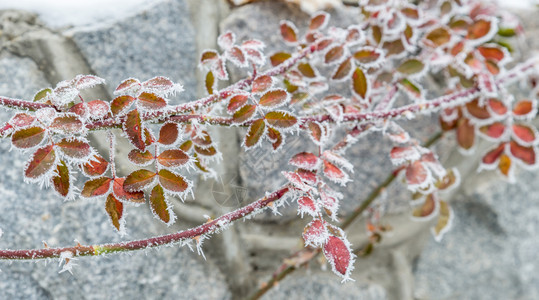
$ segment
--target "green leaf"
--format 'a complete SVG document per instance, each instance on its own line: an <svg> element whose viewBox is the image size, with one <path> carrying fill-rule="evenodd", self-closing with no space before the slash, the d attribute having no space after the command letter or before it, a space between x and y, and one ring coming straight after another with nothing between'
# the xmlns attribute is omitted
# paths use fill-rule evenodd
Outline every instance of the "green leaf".
<svg viewBox="0 0 539 300"><path fill-rule="evenodd" d="M409 59L401 64L397 69L397 71L404 74L409 75L415 74L421 72L424 68L425 67L424 63L416 59Z"/></svg>
<svg viewBox="0 0 539 300"><path fill-rule="evenodd" d="M298 69L301 73L304 76L308 78L314 78L316 77L316 73L312 67L309 63L301 63L299 64L298 65Z"/></svg>
<svg viewBox="0 0 539 300"><path fill-rule="evenodd" d="M52 94L52 89L50 88L45 88L36 93L33 99L34 102L43 102L47 101Z"/></svg>

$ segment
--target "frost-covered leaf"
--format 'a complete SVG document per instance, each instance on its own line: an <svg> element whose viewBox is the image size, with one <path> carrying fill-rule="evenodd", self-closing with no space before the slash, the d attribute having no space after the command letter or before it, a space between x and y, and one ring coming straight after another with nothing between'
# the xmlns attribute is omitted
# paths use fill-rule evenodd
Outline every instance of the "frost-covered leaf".
<svg viewBox="0 0 539 300"><path fill-rule="evenodd" d="M84 164L83 163L82 169L85 175L92 177L100 176L104 174L108 168L108 161L107 161L103 158L101 156L95 155L93 159L88 162Z"/></svg>
<svg viewBox="0 0 539 300"><path fill-rule="evenodd" d="M459 185L460 181L460 175L457 169L455 168L451 168L453 169L448 170L445 176L439 180L436 184L436 187L440 190L448 191L449 190Z"/></svg>
<svg viewBox="0 0 539 300"><path fill-rule="evenodd" d="M277 151L283 144L283 135L277 130L273 128L269 127L267 127L267 134L268 138L272 144L274 151Z"/></svg>
<svg viewBox="0 0 539 300"><path fill-rule="evenodd" d="M488 119L490 118L490 114L486 106L482 105L480 105L479 99L474 99L473 101L467 102L465 106L468 113L475 118L482 120Z"/></svg>
<svg viewBox="0 0 539 300"><path fill-rule="evenodd" d="M59 161L61 162L57 165L56 172L56 176L55 176L50 180L52 180L52 184L54 188L61 196L66 197L68 196L70 189L70 177L69 170L67 166L64 161Z"/></svg>
<svg viewBox="0 0 539 300"><path fill-rule="evenodd" d="M430 175L428 170L427 169L421 161L415 161L409 165L406 169L406 180L409 186L415 187L416 186L423 186L425 182L426 182Z"/></svg>
<svg viewBox="0 0 539 300"><path fill-rule="evenodd" d="M284 41L288 43L293 44L297 43L298 39L297 38L297 29L295 25L292 22L288 21L281 21L280 24L280 28L281 36L283 37Z"/></svg>
<svg viewBox="0 0 539 300"><path fill-rule="evenodd" d="M81 119L77 115L71 114L67 115L59 116L53 119L53 120L49 126L49 130L50 129L58 133L62 133L71 134L80 133L83 129L83 123Z"/></svg>
<svg viewBox="0 0 539 300"><path fill-rule="evenodd" d="M183 91L183 87L179 84L175 84L168 78L161 76L157 76L146 81L142 83L146 91L160 95L167 95L173 92L179 92Z"/></svg>
<svg viewBox="0 0 539 300"><path fill-rule="evenodd" d="M252 84L252 92L255 93L260 93L264 92L270 88L271 88L273 84L273 80L271 76L265 75L260 76L256 77Z"/></svg>
<svg viewBox="0 0 539 300"><path fill-rule="evenodd" d="M50 88L45 88L36 93L32 100L35 102L45 102L49 101L53 94L53 90Z"/></svg>
<svg viewBox="0 0 539 300"><path fill-rule="evenodd" d="M310 63L302 63L298 64L298 69L302 75L308 78L313 78L317 77L316 71L313 68Z"/></svg>
<svg viewBox="0 0 539 300"><path fill-rule="evenodd" d="M334 236L329 236L324 246L323 251L326 258L332 267L333 271L337 274L343 277L345 280L349 278L350 273L353 268L354 257L347 241L346 242L341 238Z"/></svg>
<svg viewBox="0 0 539 300"><path fill-rule="evenodd" d="M474 126L470 124L469 120L465 119L460 119L457 124L457 134L456 132L457 141L460 147L466 150L468 150L472 148L475 143L475 131Z"/></svg>
<svg viewBox="0 0 539 300"><path fill-rule="evenodd" d="M536 108L533 102L529 100L521 100L514 105L512 111L515 116L520 117L525 117L532 116L536 114Z"/></svg>
<svg viewBox="0 0 539 300"><path fill-rule="evenodd" d="M130 78L125 80L115 89L114 94L117 95L129 94L133 94L138 92L142 86L139 80L132 78Z"/></svg>
<svg viewBox="0 0 539 300"><path fill-rule="evenodd" d="M92 149L90 145L86 141L78 139L69 139L65 138L56 144L60 149L63 154L71 158L76 159L85 159L93 153Z"/></svg>
<svg viewBox="0 0 539 300"><path fill-rule="evenodd" d="M311 18L309 26L309 30L319 30L325 28L330 18L329 14L325 12L321 11L316 13L315 13Z"/></svg>
<svg viewBox="0 0 539 300"><path fill-rule="evenodd" d="M335 63L340 61L344 54L344 49L342 45L339 45L335 46L329 50L328 50L326 54L325 53L324 61L326 64L330 64Z"/></svg>
<svg viewBox="0 0 539 300"><path fill-rule="evenodd" d="M324 169L323 172L326 177L332 181L343 184L347 182L348 180L348 175L344 172L338 167L332 163L326 160L323 160Z"/></svg>
<svg viewBox="0 0 539 300"><path fill-rule="evenodd" d="M516 141L511 141L510 144L510 151L513 156L521 161L527 165L535 165L536 163L536 152L534 148L535 147L528 147L522 146L515 142Z"/></svg>
<svg viewBox="0 0 539 300"><path fill-rule="evenodd" d="M303 217L303 213L306 213L314 217L317 216L318 212L318 208L313 199L304 195L297 200L298 204L298 211Z"/></svg>
<svg viewBox="0 0 539 300"><path fill-rule="evenodd" d="M20 128L29 126L33 124L36 119L33 115L31 115L24 113L16 113L8 122L8 124L16 128Z"/></svg>
<svg viewBox="0 0 539 300"><path fill-rule="evenodd" d="M184 151L177 149L174 149L170 150L166 150L160 153L158 157L157 156L157 161L163 166L168 168L170 167L171 168L178 167L183 165L189 161L189 157Z"/></svg>
<svg viewBox="0 0 539 300"><path fill-rule="evenodd" d="M152 190L150 196L150 207L153 213L162 221L167 224L169 223L171 219L170 216L167 202L166 202L163 188L159 185L156 185Z"/></svg>
<svg viewBox="0 0 539 300"><path fill-rule="evenodd" d="M319 219L315 219L308 224L304 229L303 234L303 238L307 246L319 247L325 243L328 240L329 234L323 222Z"/></svg>
<svg viewBox="0 0 539 300"><path fill-rule="evenodd" d="M42 142L45 136L45 128L35 126L35 127L24 128L17 131L12 134L12 139L11 139L13 146L20 149L24 149L31 148L36 146Z"/></svg>
<svg viewBox="0 0 539 300"><path fill-rule="evenodd" d="M265 119L268 124L269 125L276 128L283 129L289 128L295 125L298 121L296 117L289 113L284 111L271 111L273 112L269 112L265 115Z"/></svg>
<svg viewBox="0 0 539 300"><path fill-rule="evenodd" d="M397 166L402 164L406 162L419 160L421 156L419 152L416 147L410 146L406 146L404 147L395 147L391 150L390 155L392 163Z"/></svg>
<svg viewBox="0 0 539 300"><path fill-rule="evenodd" d="M251 119L253 116L256 110L256 106L254 105L245 105L240 109L238 110L234 113L232 118L234 123L239 124L240 124Z"/></svg>
<svg viewBox="0 0 539 300"><path fill-rule="evenodd" d="M366 99L367 94L368 90L368 84L367 79L364 73L361 69L361 68L357 67L353 73L352 78L352 85L354 93L363 99Z"/></svg>
<svg viewBox="0 0 539 300"><path fill-rule="evenodd" d="M226 50L232 47L234 44L236 40L235 34L230 31L226 31L219 36L217 41L220 48Z"/></svg>
<svg viewBox="0 0 539 300"><path fill-rule="evenodd" d="M250 97L246 94L238 94L229 99L229 103L227 107L227 111L230 113L234 113L244 106L247 102L249 98ZM254 91L254 84L253 86L253 93Z"/></svg>
<svg viewBox="0 0 539 300"><path fill-rule="evenodd" d="M497 26L495 24L493 25L491 20L485 19L487 18L483 18L475 21L472 25L468 27L468 32L466 38L469 39L475 40L485 38L487 38L494 33L496 32L494 31L493 33L493 26Z"/></svg>
<svg viewBox="0 0 539 300"><path fill-rule="evenodd" d="M129 161L136 165L143 166L148 165L153 162L154 158L153 154L148 150L144 151L142 151L137 149L133 149L129 152L128 157Z"/></svg>
<svg viewBox="0 0 539 300"><path fill-rule="evenodd" d="M106 83L104 79L93 75L77 75L73 80L74 84L74 87L80 90L94 87L96 85L102 84Z"/></svg>
<svg viewBox="0 0 539 300"><path fill-rule="evenodd" d="M180 193L186 191L189 185L183 177L179 175L175 174L170 171L165 169L161 169L158 174L159 176L159 181L163 188L169 191L176 193Z"/></svg>
<svg viewBox="0 0 539 300"><path fill-rule="evenodd" d="M533 128L529 126L521 124L513 124L512 127L513 137L514 137L516 141L520 142L520 144L525 145L531 145L536 139L536 130Z"/></svg>
<svg viewBox="0 0 539 300"><path fill-rule="evenodd" d="M251 124L245 137L244 142L245 147L249 148L253 147L257 145L264 134L266 129L266 125L265 124L264 119L260 119L256 120Z"/></svg>
<svg viewBox="0 0 539 300"><path fill-rule="evenodd" d="M501 144L490 150L484 155L482 159L482 163L486 165L491 165L497 162L501 155L504 153L505 149L505 143L501 143Z"/></svg>
<svg viewBox="0 0 539 300"><path fill-rule="evenodd" d="M307 192L313 189L312 187L304 183L301 177L295 172L282 172L282 173L289 182L296 188L305 192Z"/></svg>
<svg viewBox="0 0 539 300"><path fill-rule="evenodd" d="M167 103L164 99L160 97L153 93L143 92L138 97L138 105L143 108L149 110L158 110L163 108L166 107Z"/></svg>
<svg viewBox="0 0 539 300"><path fill-rule="evenodd" d="M144 193L139 191L140 192L129 192L124 189L125 178L115 178L113 182L113 192L116 197L120 200L122 201L126 201L136 203L143 203L145 202Z"/></svg>
<svg viewBox="0 0 539 300"><path fill-rule="evenodd" d="M231 61L238 66L242 67L247 66L247 61L244 53L241 48L237 46L233 46L232 48L228 50L227 54L230 61Z"/></svg>
<svg viewBox="0 0 539 300"><path fill-rule="evenodd" d="M506 128L506 127L503 123L499 122L496 122L489 125L487 125L480 127L479 132L493 139L498 139L504 135Z"/></svg>
<svg viewBox="0 0 539 300"><path fill-rule="evenodd" d="M438 213L439 205L439 201L435 198L434 194L428 194L425 200L421 206L417 208L412 212L412 216L415 218L425 220L425 221L429 220L433 217Z"/></svg>
<svg viewBox="0 0 539 300"><path fill-rule="evenodd" d="M451 228L453 219L454 218L452 209L446 201L439 201L440 208L439 209L439 215L437 223L432 229L432 232L436 241L441 241L444 234L448 232Z"/></svg>
<svg viewBox="0 0 539 300"><path fill-rule="evenodd" d="M136 109L129 112L125 121L123 125L123 129L127 136L129 140L134 146L140 150L144 151L146 146L144 141L142 137L142 124L140 115L137 109Z"/></svg>
<svg viewBox="0 0 539 300"><path fill-rule="evenodd" d="M451 38L451 35L447 28L441 27L440 27L431 31L426 35L425 39L428 41L427 44L433 47L436 47L441 46L449 42Z"/></svg>
<svg viewBox="0 0 539 300"><path fill-rule="evenodd" d="M30 160L27 164L25 168L25 177L32 179L37 179L48 173L54 166L56 161L56 154L53 145L46 145L35 152Z"/></svg>
<svg viewBox="0 0 539 300"><path fill-rule="evenodd" d="M160 129L158 142L163 145L171 145L175 143L178 139L179 135L179 131L178 126L176 123L165 123Z"/></svg>
<svg viewBox="0 0 539 300"><path fill-rule="evenodd" d="M354 59L365 67L369 67L378 65L384 58L384 54L383 54L382 50L373 47L367 46L365 47L360 48L355 52L353 53L353 57Z"/></svg>
<svg viewBox="0 0 539 300"><path fill-rule="evenodd" d="M116 230L120 231L121 221L121 220L123 216L123 204L114 197L113 194L109 194L107 197L105 204L105 209L113 225L116 229Z"/></svg>
<svg viewBox="0 0 539 300"><path fill-rule="evenodd" d="M109 103L101 100L93 100L86 103L88 111L88 116L90 119L99 120L104 118L109 114L110 110Z"/></svg>
<svg viewBox="0 0 539 300"><path fill-rule="evenodd" d="M110 186L112 181L112 179L107 177L101 177L99 178L93 179L86 182L81 193L82 196L88 198L101 196L105 194L110 190Z"/></svg>
<svg viewBox="0 0 539 300"><path fill-rule="evenodd" d="M289 101L289 95L285 90L281 89L274 89L276 90L271 90L262 95L259 102L260 105L266 107L271 108L280 106Z"/></svg>
<svg viewBox="0 0 539 300"><path fill-rule="evenodd" d="M318 123L313 122L309 122L307 125L309 135L314 142L318 144L321 143L322 139L323 130L320 124Z"/></svg>
<svg viewBox="0 0 539 300"><path fill-rule="evenodd" d="M210 66L216 63L219 59L219 54L214 50L207 50L201 53L200 64L204 66Z"/></svg>
<svg viewBox="0 0 539 300"><path fill-rule="evenodd" d="M407 93L409 95L413 98L415 99L419 99L423 98L424 91L420 87L419 85L412 81L406 78L403 78L403 79L399 81L399 86L403 88Z"/></svg>
<svg viewBox="0 0 539 300"><path fill-rule="evenodd" d="M282 64L282 63L290 58L291 58L291 54L286 52L279 52L277 53L276 53L271 56L270 55L270 59L272 66L276 66Z"/></svg>
<svg viewBox="0 0 539 300"><path fill-rule="evenodd" d="M155 172L143 169L140 169L133 172L127 176L124 182L123 186L125 191L132 192L136 192L141 191L153 183L157 174Z"/></svg>
<svg viewBox="0 0 539 300"><path fill-rule="evenodd" d="M128 95L122 95L112 100L111 105L111 112L112 112L114 116L122 115L126 113L131 105L135 100L135 98Z"/></svg>
<svg viewBox="0 0 539 300"><path fill-rule="evenodd" d="M512 163L511 159L508 155L504 154L501 154L501 155L498 162L498 168L501 173L502 174L507 177L510 177Z"/></svg>
<svg viewBox="0 0 539 300"><path fill-rule="evenodd" d="M420 72L424 69L425 65L424 63L417 59L411 59L404 61L397 69L397 71L406 75L410 75L415 74Z"/></svg>
<svg viewBox="0 0 539 300"><path fill-rule="evenodd" d="M210 95L214 93L214 89L216 85L216 83L215 78L212 71L208 71L207 75L206 73L205 84L206 90Z"/></svg>
<svg viewBox="0 0 539 300"><path fill-rule="evenodd" d="M289 164L290 164L299 168L305 169L308 170L316 170L320 166L321 160L315 155L311 153L307 152L302 152L295 155L290 159Z"/></svg>
<svg viewBox="0 0 539 300"><path fill-rule="evenodd" d="M217 150L213 146L209 147L205 147L195 146L195 152L196 152L201 155L210 157L215 155L217 154Z"/></svg>
<svg viewBox="0 0 539 300"><path fill-rule="evenodd" d="M352 71L353 64L352 63L351 58L347 58L349 59L344 60L337 68L332 76L333 81L334 80L340 80L345 79L349 77Z"/></svg>

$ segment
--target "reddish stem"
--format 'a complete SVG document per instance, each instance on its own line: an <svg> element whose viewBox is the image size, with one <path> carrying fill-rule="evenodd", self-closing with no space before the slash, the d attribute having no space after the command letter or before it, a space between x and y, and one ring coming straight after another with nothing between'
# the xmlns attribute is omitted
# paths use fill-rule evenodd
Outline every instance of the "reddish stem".
<svg viewBox="0 0 539 300"><path fill-rule="evenodd" d="M14 99L5 97L0 97L0 106L4 106L16 109L24 109L34 111L43 108L52 108L56 110L56 108L52 105L47 104L43 103L27 101L18 99Z"/></svg>
<svg viewBox="0 0 539 300"><path fill-rule="evenodd" d="M147 248L151 248L167 244L177 243L183 240L192 238L224 228L236 220L241 219L252 213L264 208L270 205L274 202L280 199L289 191L289 187L285 186L269 195L250 204L222 216L212 221L187 230L171 234L139 240L109 244L86 246L78 245L74 247L54 248L19 250L0 250L0 259L8 260L13 259L30 259L59 258L62 252L71 252L73 257L84 256L95 256L115 252L138 250Z"/></svg>

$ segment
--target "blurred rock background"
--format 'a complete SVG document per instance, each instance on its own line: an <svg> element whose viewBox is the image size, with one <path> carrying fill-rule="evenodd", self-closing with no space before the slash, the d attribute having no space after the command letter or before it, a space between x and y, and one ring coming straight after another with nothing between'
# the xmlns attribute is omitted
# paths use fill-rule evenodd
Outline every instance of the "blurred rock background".
<svg viewBox="0 0 539 300"><path fill-rule="evenodd" d="M408 202L410 194L397 182L388 189L385 222L393 226L393 232L384 238L372 255L357 260L352 282L341 284L340 279L313 262L310 269L296 272L267 294L264 299L534 299L539 298L539 260L535 250L539 245L539 186L533 183L539 172L520 171L517 175L517 184L512 185L489 173L475 174L477 164L462 163L462 157L453 149L449 138L438 143L437 149L446 166L458 166L463 177L461 187L450 199L456 216L454 227L439 244L430 237L429 228L432 224L410 221ZM278 33L278 20L291 19L301 27L307 25L308 15L296 5L279 1L257 1L235 8L223 0L156 0L127 7L116 6L88 11L94 18L84 19L67 11L42 11L30 6L25 10L0 10L0 95L29 100L38 90L79 74L95 74L106 79L109 85L91 90L91 98L111 100L113 90L122 79L133 77L145 80L161 74L185 85L185 91L175 98L178 104L204 96L203 77L197 67L198 54L204 49L217 47L215 41L220 32L232 29L240 39L251 37L267 41L269 53L282 47ZM204 242L206 260L187 248L176 246L99 258L80 258L72 274L59 272L58 261L0 263L0 299L242 299L269 278L282 259L301 247L301 233L307 221L297 218L294 204L280 210L283 216L263 214L248 222L238 222L228 230ZM258 152L244 153L239 145L243 133L235 129L215 129L212 133L225 159L219 168L219 181L198 181L194 201L174 202L174 209L179 218L175 225L168 228L154 219L146 206L128 209L127 224L128 236L120 238L110 225L102 203L80 199L62 203L53 191L23 183L22 168L29 155L10 150L9 141L0 141L0 228L4 233L0 240L0 248L37 248L45 241L51 247L75 244L93 244L133 239L173 232L205 222L204 215L218 216L257 198L282 180L279 172L292 152L303 147L303 140L289 138L286 150L277 154ZM387 141L374 134L348 152L355 166L354 183L349 185L341 212L356 206L391 170ZM516 10L528 31L520 46L528 53L538 48L536 10ZM436 131L436 117L423 117L401 124L424 141ZM357 7L340 5L331 9L332 25L347 25L359 18ZM364 220L360 220L351 227L349 238L355 247L366 243ZM126 142L119 146L117 158L125 157L130 148ZM7 122L12 112L0 109L0 122ZM231 70L234 80L246 74ZM98 144L102 137L96 134L94 139ZM323 5L337 1L318 1ZM40 11L40 17L31 11Z"/></svg>

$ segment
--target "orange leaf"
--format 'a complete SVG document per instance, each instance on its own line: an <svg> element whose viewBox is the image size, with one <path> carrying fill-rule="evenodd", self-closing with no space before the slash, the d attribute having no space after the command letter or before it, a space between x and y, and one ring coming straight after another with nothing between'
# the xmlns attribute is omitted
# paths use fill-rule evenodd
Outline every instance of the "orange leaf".
<svg viewBox="0 0 539 300"><path fill-rule="evenodd" d="M182 176L173 173L168 170L164 169L161 169L158 174L159 174L159 181L163 188L172 192L183 192L187 189L189 185L188 184Z"/></svg>
<svg viewBox="0 0 539 300"><path fill-rule="evenodd" d="M81 193L82 196L87 198L92 197L100 196L105 194L106 193L110 190L110 184L112 181L112 179L107 177L100 177L86 182Z"/></svg>
<svg viewBox="0 0 539 300"><path fill-rule="evenodd" d="M41 127L31 127L29 128L21 129L12 134L12 144L17 148L24 149L31 148L38 145L44 139L45 135L45 129Z"/></svg>
<svg viewBox="0 0 539 300"><path fill-rule="evenodd" d="M38 178L45 174L50 170L51 170L54 165L56 159L56 155L54 150L53 145L48 145L38 149L34 154L30 161L27 165L25 169L25 176L29 178L34 178L32 179Z"/></svg>
<svg viewBox="0 0 539 300"><path fill-rule="evenodd" d="M166 150L161 153L157 158L158 162L165 167L177 167L182 165L188 162L189 161L189 157L184 151L176 149L171 149L173 150Z"/></svg>
<svg viewBox="0 0 539 300"><path fill-rule="evenodd" d="M123 213L123 203L122 203L115 198L111 193L107 197L105 205L105 209L110 218L113 225L119 232L120 230L120 220L122 219Z"/></svg>
<svg viewBox="0 0 539 300"><path fill-rule="evenodd" d="M153 182L157 173L144 169L140 169L135 171L128 175L123 184L124 190L130 192L134 192L141 191Z"/></svg>
<svg viewBox="0 0 539 300"><path fill-rule="evenodd" d="M163 188L159 185L156 185L152 190L150 196L150 206L152 211L159 219L168 224L170 221L170 215L168 210L168 206L166 202Z"/></svg>
<svg viewBox="0 0 539 300"><path fill-rule="evenodd" d="M247 148L250 148L258 144L265 131L265 124L264 119L259 119L257 120L256 120L251 124L245 137L244 144Z"/></svg>

